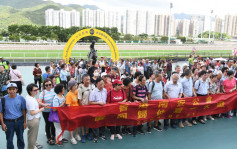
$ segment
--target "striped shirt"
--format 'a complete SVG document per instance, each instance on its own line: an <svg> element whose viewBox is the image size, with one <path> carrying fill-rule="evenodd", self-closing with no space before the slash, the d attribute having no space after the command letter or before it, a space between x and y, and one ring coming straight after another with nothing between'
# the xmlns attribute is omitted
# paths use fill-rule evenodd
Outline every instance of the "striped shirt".
<svg viewBox="0 0 237 149"><path fill-rule="evenodd" d="M39 98L40 99L42 100L42 103L48 104L52 105L55 94L54 90L53 89L50 91L45 90L42 92L40 93ZM42 112L50 112L50 108L44 108L46 109ZM43 93L44 91L44 96L43 98Z"/></svg>
<svg viewBox="0 0 237 149"><path fill-rule="evenodd" d="M136 97L145 99L148 93L148 90L145 84L143 87L139 84L140 85L135 86L133 89L133 93Z"/></svg>

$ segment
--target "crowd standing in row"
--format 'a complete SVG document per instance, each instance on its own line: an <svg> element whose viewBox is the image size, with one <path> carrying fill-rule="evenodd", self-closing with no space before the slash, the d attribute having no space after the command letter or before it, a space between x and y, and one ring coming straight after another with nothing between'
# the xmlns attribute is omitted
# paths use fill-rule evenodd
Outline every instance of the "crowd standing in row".
<svg viewBox="0 0 237 149"><path fill-rule="evenodd" d="M45 123L45 130L48 144L52 145L56 144L60 146L69 141L63 135L59 137L62 131L60 121L51 121L50 114L56 111L48 107L78 106L91 105L103 105L111 103L124 102L139 102L146 103L150 100L158 100L176 98L203 96L213 94L233 92L236 88L237 67L236 61L228 60L227 62L221 61L215 61L211 59L203 59L198 56L194 59L195 55L190 55L189 64L185 64L182 68L177 64L173 72L172 60L156 60L152 61L140 59L141 60L132 59L124 60L122 59L118 62L111 59L108 62L105 56L98 61L85 62L83 59L77 62L73 62L71 58L69 65L65 64L63 60L56 64L52 61L50 65L45 67L45 71L43 74L37 62L33 71L34 79L34 83L27 85L26 89L28 94L25 98L21 96L22 88L22 77L15 64L11 65L12 71L4 65L0 65L1 91L2 96L0 109L1 117L1 125L6 134L7 146L8 149L14 148L13 143L14 132L16 132L18 142L17 145L19 149L25 148L23 136L24 130L28 127L28 149L42 148L42 145L38 144L37 139L41 115L42 113ZM123 139L123 135L131 134L134 138L138 134L144 134L143 125L138 126L105 126L95 129L84 127L77 128L76 130L70 132L70 142L75 145L79 141L84 143L88 140L93 140L96 144L99 138L106 141L106 128L110 131L110 139L113 140L116 138ZM160 121L148 122L146 132L151 134L151 128L157 131L167 130L170 126L175 129L179 126L181 128L188 126L197 125L197 121L205 125L207 118L214 121L214 118L225 117L231 118L233 115L232 110L227 113L222 113L215 115L210 115L177 120L173 119L165 119L163 130ZM35 98L39 94L38 100Z"/></svg>

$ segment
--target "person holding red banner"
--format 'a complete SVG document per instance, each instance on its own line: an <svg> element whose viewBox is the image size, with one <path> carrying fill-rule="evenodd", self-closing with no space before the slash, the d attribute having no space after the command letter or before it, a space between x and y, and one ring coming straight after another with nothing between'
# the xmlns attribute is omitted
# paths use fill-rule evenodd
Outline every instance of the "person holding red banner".
<svg viewBox="0 0 237 149"><path fill-rule="evenodd" d="M181 83L183 87L183 96L186 97L194 97L192 96L196 97L197 96L193 87L193 81L191 77L192 75L192 73L190 69L186 69L184 72L184 76L185 75L183 79L182 78ZM180 119L179 122L179 126L180 128L184 128L184 125L188 125L186 126L190 127L193 125L189 123L188 120L189 119Z"/></svg>
<svg viewBox="0 0 237 149"><path fill-rule="evenodd" d="M77 96L78 92L77 87L78 86L76 81L74 80L72 80L68 82L68 89L69 91L66 96L66 102L67 106L79 106L81 105L81 101L77 99L79 98ZM77 144L77 141L81 141L81 137L79 135L79 129L77 129L73 130L77 133L76 134L74 139L73 132L73 131L70 131L70 142L73 144Z"/></svg>
<svg viewBox="0 0 237 149"><path fill-rule="evenodd" d="M198 79L195 83L194 89L195 87L195 91L197 95L198 96L205 96L209 95L209 83L207 81L207 72L205 71L201 71L199 74L199 81ZM204 117L205 116L201 116L198 118L198 121L203 124L205 124ZM196 124L196 121L197 119L195 118L192 119L193 124Z"/></svg>
<svg viewBox="0 0 237 149"><path fill-rule="evenodd" d="M133 97L132 99L133 93L133 86L131 85L132 81L130 78L127 78L123 79L123 84L122 88L124 91L126 95L128 103L129 102L133 102ZM122 131L122 135L131 134L132 134L132 133L129 127L127 126L123 126Z"/></svg>
<svg viewBox="0 0 237 149"><path fill-rule="evenodd" d="M82 77L82 81L83 83L80 87L79 85L78 92L78 100L80 100L83 106L84 105L88 105L89 103L89 98L90 94L95 88L94 84L91 84L90 81L90 76L88 74L84 74ZM86 143L86 139L91 140L92 140L92 139L89 133L89 129L88 127L84 128L86 127L81 127L82 131L82 137L81 141L82 143ZM83 129L86 129L86 133L85 135L85 130Z"/></svg>
<svg viewBox="0 0 237 149"><path fill-rule="evenodd" d="M148 90L146 86L146 77L144 75L140 75L142 76L139 76L139 80L138 81L140 82L138 86L137 84L133 89L133 99L136 101L141 101L143 103L147 103L148 101L148 96L147 98L148 92ZM134 126L133 129L133 134L132 132L133 137L136 137L136 134L137 132L141 134L145 134L143 130L142 129L143 125L138 125L140 126Z"/></svg>
<svg viewBox="0 0 237 149"><path fill-rule="evenodd" d="M104 106L102 105L106 104L107 96L107 91L104 87L104 82L102 78L98 78L96 81L96 87L91 93L89 97L89 104L94 105L99 105ZM102 140L106 140L107 139L105 135L105 126L102 126L102 127L94 129L92 129L94 140L92 140L96 143L98 142L98 138L99 136Z"/></svg>
<svg viewBox="0 0 237 149"><path fill-rule="evenodd" d="M230 70L226 72L228 73L227 74L228 78L223 81L223 84L222 89L224 93L230 93L234 91L235 89L236 91L236 80L234 78L234 72ZM227 116L230 120L232 118L231 113L231 111L229 111Z"/></svg>
<svg viewBox="0 0 237 149"><path fill-rule="evenodd" d="M183 93L183 89L182 84L178 82L179 78L179 74L178 73L174 73L172 76L172 80L168 82L167 83L164 87L165 95L168 99L177 98L181 98ZM171 127L175 129L177 128L176 124L176 120L175 119L171 119L170 122ZM164 122L164 130L167 130L168 128L169 123L169 119L165 119Z"/></svg>
<svg viewBox="0 0 237 149"><path fill-rule="evenodd" d="M123 102L127 102L127 99L125 91L121 88L122 82L120 80L116 80L113 82L113 86L114 88L108 92L107 97L107 103L114 103ZM122 138L122 136L120 134L120 126L111 126L110 127L109 126L111 135L110 139L113 140L114 140L114 137L116 137L121 140Z"/></svg>
<svg viewBox="0 0 237 149"><path fill-rule="evenodd" d="M48 121L50 110L50 108L45 108L51 106L51 105L53 101L53 97L54 99L55 94L53 90L52 85L53 83L51 79L47 78L46 78L43 83L43 92L40 93L39 97L39 101L38 101L40 106L45 107L43 112L42 113L43 116L45 121L45 127L46 135L48 140L47 141L48 144L53 145L55 144L54 140L55 136L55 128L53 123L49 121Z"/></svg>
<svg viewBox="0 0 237 149"><path fill-rule="evenodd" d="M54 91L56 94L53 100L52 107L62 107L66 105L65 100L64 94L65 90L64 85L62 84L57 84L54 89ZM58 122L54 122L54 124L56 132L56 144L59 146L63 146L63 142L66 143L68 142L68 140L64 138L63 137L63 133L60 137L59 136L62 132L61 126L59 121L59 124ZM56 111L56 109L53 109L53 111ZM59 138L58 140L57 141L58 136Z"/></svg>
<svg viewBox="0 0 237 149"><path fill-rule="evenodd" d="M162 76L161 72L160 72L156 70L154 73L155 77L155 80L151 82L151 83L148 88L148 100L153 100L164 99L164 82L162 80ZM154 127L153 129L157 131L162 131L162 129L160 127L161 124L158 119L157 121L154 122ZM151 133L151 123L153 122L148 122L147 133Z"/></svg>

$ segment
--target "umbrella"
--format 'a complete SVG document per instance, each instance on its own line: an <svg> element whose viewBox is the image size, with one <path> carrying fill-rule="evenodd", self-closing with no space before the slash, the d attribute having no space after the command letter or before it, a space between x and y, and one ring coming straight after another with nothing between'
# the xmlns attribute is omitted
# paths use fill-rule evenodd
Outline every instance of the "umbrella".
<svg viewBox="0 0 237 149"><path fill-rule="evenodd" d="M216 61L228 61L226 59L222 58L216 58L212 60Z"/></svg>

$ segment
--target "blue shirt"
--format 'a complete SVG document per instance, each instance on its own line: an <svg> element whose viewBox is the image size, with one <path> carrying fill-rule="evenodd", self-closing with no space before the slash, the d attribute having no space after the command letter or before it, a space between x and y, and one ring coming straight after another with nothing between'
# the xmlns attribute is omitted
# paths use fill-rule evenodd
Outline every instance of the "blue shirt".
<svg viewBox="0 0 237 149"><path fill-rule="evenodd" d="M131 75L130 68L126 63L125 66L125 73L128 72L130 76L130 73Z"/></svg>
<svg viewBox="0 0 237 149"><path fill-rule="evenodd" d="M4 95L5 101L5 106L4 119L16 119L22 116L23 116L22 110L25 110L26 108L26 102L25 98L19 95L18 95L14 98L9 98L9 97L7 94L5 97ZM0 107L0 112L2 112L2 107L1 105ZM1 104L1 103L0 101L0 106Z"/></svg>
<svg viewBox="0 0 237 149"><path fill-rule="evenodd" d="M151 93L151 100L159 99L163 99L163 86L161 81L158 83L155 81L154 80L155 84L153 89L152 91L153 82L151 82L148 88L148 92Z"/></svg>
<svg viewBox="0 0 237 149"><path fill-rule="evenodd" d="M188 97L192 97L193 96L193 92L192 88L193 86L193 82L191 76L188 80L185 76L181 81L181 83L183 87L183 93Z"/></svg>
<svg viewBox="0 0 237 149"><path fill-rule="evenodd" d="M45 73L42 74L43 80L47 79L50 75L51 74Z"/></svg>
<svg viewBox="0 0 237 149"><path fill-rule="evenodd" d="M195 82L195 86L194 86L197 91L197 94L203 95L207 95L208 94L209 84L206 79L205 83L201 78Z"/></svg>
<svg viewBox="0 0 237 149"><path fill-rule="evenodd" d="M61 81L67 81L67 76L70 76L69 72L66 71L62 69L60 73L60 77Z"/></svg>
<svg viewBox="0 0 237 149"><path fill-rule="evenodd" d="M144 63L143 65L144 69L144 71L147 71L147 68L148 66L151 67L151 64L149 62L148 64Z"/></svg>

